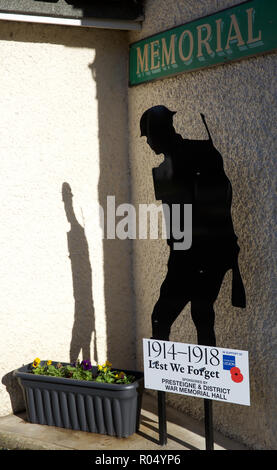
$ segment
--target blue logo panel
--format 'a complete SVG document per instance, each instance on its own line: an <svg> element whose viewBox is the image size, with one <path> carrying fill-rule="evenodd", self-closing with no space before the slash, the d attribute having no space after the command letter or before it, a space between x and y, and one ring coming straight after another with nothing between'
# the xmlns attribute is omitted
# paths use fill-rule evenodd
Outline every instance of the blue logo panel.
<svg viewBox="0 0 277 470"><path fill-rule="evenodd" d="M230 370L231 368L235 366L235 356L227 355L223 355L223 369L226 370Z"/></svg>

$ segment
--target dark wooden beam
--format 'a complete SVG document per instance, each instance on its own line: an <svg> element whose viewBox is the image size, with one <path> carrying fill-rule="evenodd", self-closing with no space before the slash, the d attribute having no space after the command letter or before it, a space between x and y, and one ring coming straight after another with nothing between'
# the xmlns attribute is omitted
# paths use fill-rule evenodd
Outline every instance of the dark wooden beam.
<svg viewBox="0 0 277 470"><path fill-rule="evenodd" d="M121 20L139 21L143 20L143 6L144 0L0 0L0 12L35 15L39 15L69 18L80 19L89 17L106 19Z"/></svg>

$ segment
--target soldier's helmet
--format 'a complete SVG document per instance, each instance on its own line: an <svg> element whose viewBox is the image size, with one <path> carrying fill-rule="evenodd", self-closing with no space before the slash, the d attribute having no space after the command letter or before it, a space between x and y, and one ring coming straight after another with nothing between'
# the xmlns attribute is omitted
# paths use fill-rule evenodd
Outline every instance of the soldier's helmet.
<svg viewBox="0 0 277 470"><path fill-rule="evenodd" d="M140 124L141 136L146 136L153 133L161 133L162 130L165 130L173 126L173 115L177 112L171 111L166 107L162 105L158 105L150 108L144 112L140 120Z"/></svg>

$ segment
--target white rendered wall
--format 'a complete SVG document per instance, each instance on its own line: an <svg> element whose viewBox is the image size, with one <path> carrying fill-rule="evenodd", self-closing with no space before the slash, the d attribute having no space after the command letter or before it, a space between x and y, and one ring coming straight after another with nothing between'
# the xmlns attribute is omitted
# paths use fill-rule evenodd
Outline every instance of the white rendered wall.
<svg viewBox="0 0 277 470"><path fill-rule="evenodd" d="M102 362L108 359L119 367L134 367L132 304L130 281L130 255L127 243L115 240L111 246L102 240L99 219L98 204L104 205L107 194L114 194L118 202L128 201L129 189L127 145L125 131L127 124L126 70L127 46L125 33L114 31L8 22L0 21L0 110L0 164L1 172L0 199L1 203L0 264L0 414L5 414L20 407L20 396L10 372L35 358L70 361L70 351L81 359ZM77 219L73 229L67 219L62 194L62 184L67 182L73 194L73 210ZM71 251L68 246L67 232L71 231Z"/></svg>

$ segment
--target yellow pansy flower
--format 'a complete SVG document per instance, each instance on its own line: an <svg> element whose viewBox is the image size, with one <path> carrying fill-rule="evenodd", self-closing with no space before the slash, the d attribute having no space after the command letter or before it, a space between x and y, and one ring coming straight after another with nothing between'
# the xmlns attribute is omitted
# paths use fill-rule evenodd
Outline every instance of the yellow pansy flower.
<svg viewBox="0 0 277 470"><path fill-rule="evenodd" d="M107 360L105 364L107 367L111 367L112 365L112 363L111 363Z"/></svg>
<svg viewBox="0 0 277 470"><path fill-rule="evenodd" d="M98 365L98 370L101 371L103 367L101 366L103 365Z"/></svg>
<svg viewBox="0 0 277 470"><path fill-rule="evenodd" d="M33 362L32 366L36 368L36 366L37 368L40 362L40 359L39 358L35 358Z"/></svg>
<svg viewBox="0 0 277 470"><path fill-rule="evenodd" d="M48 366L52 364L52 361L50 360L48 360L47 363Z"/></svg>
<svg viewBox="0 0 277 470"><path fill-rule="evenodd" d="M107 371L107 367L106 367L103 369L104 373L108 372Z"/></svg>

